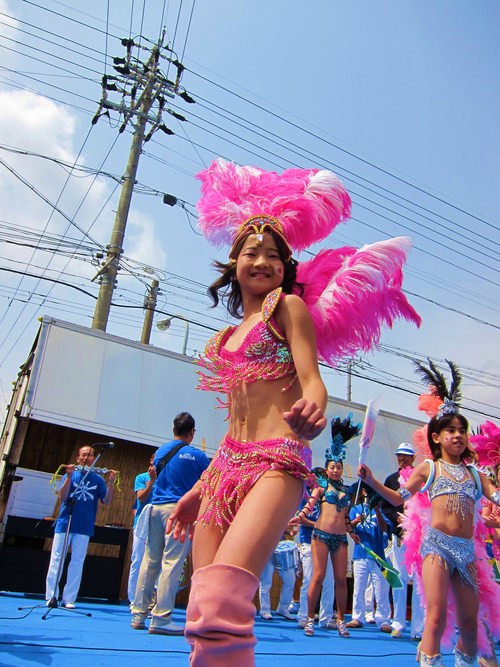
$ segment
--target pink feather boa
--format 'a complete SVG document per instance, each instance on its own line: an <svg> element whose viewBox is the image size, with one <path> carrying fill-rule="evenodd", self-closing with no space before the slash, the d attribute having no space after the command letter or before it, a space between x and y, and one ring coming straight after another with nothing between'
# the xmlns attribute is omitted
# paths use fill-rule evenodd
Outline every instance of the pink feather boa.
<svg viewBox="0 0 500 667"><path fill-rule="evenodd" d="M500 429L494 422L487 421L480 425L480 434L475 435L471 435L469 439L478 457L481 466L487 466L496 467L500 462Z"/></svg>
<svg viewBox="0 0 500 667"><path fill-rule="evenodd" d="M479 584L479 599L478 632L478 650L481 655L491 655L491 647L485 627L485 622L490 632L495 639L500 638L500 598L498 585L495 581L492 568L488 561L484 542L487 531L480 513L480 505L476 505L474 543ZM425 603L425 595L422 582L422 559L420 553L420 546L426 531L431 522L431 504L427 493L417 493L405 504L405 513L402 523L404 530L404 536L403 540L406 547L405 561L408 571L412 573L423 602ZM448 596L448 608L446 629L442 639L443 645L448 648L452 646L455 638L456 610L453 595ZM401 471L400 482L404 485L411 474L413 468L407 468Z"/></svg>

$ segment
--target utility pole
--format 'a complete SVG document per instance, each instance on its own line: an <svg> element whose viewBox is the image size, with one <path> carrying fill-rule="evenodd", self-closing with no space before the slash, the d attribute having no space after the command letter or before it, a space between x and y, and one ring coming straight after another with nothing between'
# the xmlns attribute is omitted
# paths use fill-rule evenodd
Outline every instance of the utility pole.
<svg viewBox="0 0 500 667"><path fill-rule="evenodd" d="M106 330L117 274L120 268L120 259L123 252L123 241L141 154L144 143L148 141L157 129L171 135L173 131L166 127L162 121L162 116L165 104L165 97L175 98L175 92L187 102L195 102L185 91L180 91L179 84L184 66L175 59L164 55L165 49L171 53L170 49L163 45L165 30L161 38L152 49L146 64L131 56L134 48L144 48L128 39L122 40L122 44L127 47L127 58L114 58L114 68L120 76L103 76L102 85L102 96L98 111L92 121L93 125L103 116L110 116L110 110L118 111L124 118L119 130L121 134L129 123L135 123L127 166L124 176L110 241L104 261L93 280L99 280L100 286L92 324L93 329ZM159 66L160 58L166 58L177 70L176 81L169 81L161 72ZM122 92L122 101L119 105L108 100L108 91ZM187 120L182 116L167 108L169 113L179 120ZM148 122L152 126L146 133ZM152 114L153 107L157 108L156 113Z"/></svg>
<svg viewBox="0 0 500 667"><path fill-rule="evenodd" d="M351 402L352 394L352 360L349 360L347 366L347 401Z"/></svg>
<svg viewBox="0 0 500 667"><path fill-rule="evenodd" d="M146 311L144 319L143 328L140 342L149 345L151 333L154 313L156 307L159 283L157 279L152 279L151 286L146 297L145 298L144 307Z"/></svg>

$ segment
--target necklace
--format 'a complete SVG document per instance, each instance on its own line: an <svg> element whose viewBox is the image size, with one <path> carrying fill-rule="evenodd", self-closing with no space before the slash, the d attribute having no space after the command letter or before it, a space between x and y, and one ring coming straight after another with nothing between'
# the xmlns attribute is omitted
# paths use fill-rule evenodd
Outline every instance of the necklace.
<svg viewBox="0 0 500 667"><path fill-rule="evenodd" d="M462 462L458 464L454 464L446 462L447 461L442 461L443 468L449 475L457 481L461 482L465 479L467 475Z"/></svg>

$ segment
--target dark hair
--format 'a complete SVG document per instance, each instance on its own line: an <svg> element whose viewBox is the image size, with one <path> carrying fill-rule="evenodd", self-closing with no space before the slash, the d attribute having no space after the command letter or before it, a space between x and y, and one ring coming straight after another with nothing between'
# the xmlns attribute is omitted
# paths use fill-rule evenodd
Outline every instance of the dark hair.
<svg viewBox="0 0 500 667"><path fill-rule="evenodd" d="M432 418L429 423L427 429L427 439L434 462L442 457L441 446L433 441L432 436L434 434L438 434L449 426L455 417L459 420L466 432L469 430L469 424L467 419L460 413L448 413L438 418L437 415ZM467 445L465 449L460 456L461 460L476 460L477 456L473 450Z"/></svg>
<svg viewBox="0 0 500 667"><path fill-rule="evenodd" d="M173 431L174 435L179 436L188 436L195 427L195 421L191 414L187 412L181 412L174 418L173 425Z"/></svg>
<svg viewBox="0 0 500 667"><path fill-rule="evenodd" d="M239 320L242 316L242 297L240 285L236 279L236 263L232 261L225 263L214 260L213 265L221 275L207 290L215 308L220 300L225 304L230 315ZM281 286L284 293L289 294L295 293L301 296L303 292L303 285L296 281L298 261L292 258L288 259L289 249L282 239L270 229L266 229L265 233L271 234L276 244L279 256L284 265L284 274ZM240 253L248 235L241 238L233 248L233 254L237 257Z"/></svg>

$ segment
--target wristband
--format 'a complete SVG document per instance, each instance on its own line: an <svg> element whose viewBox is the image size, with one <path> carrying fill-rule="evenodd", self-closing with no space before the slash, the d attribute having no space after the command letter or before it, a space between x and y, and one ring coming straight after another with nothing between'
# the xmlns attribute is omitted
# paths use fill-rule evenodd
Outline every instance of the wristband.
<svg viewBox="0 0 500 667"><path fill-rule="evenodd" d="M411 494L406 487L400 487L397 492L401 497L403 501L407 501L411 498Z"/></svg>

